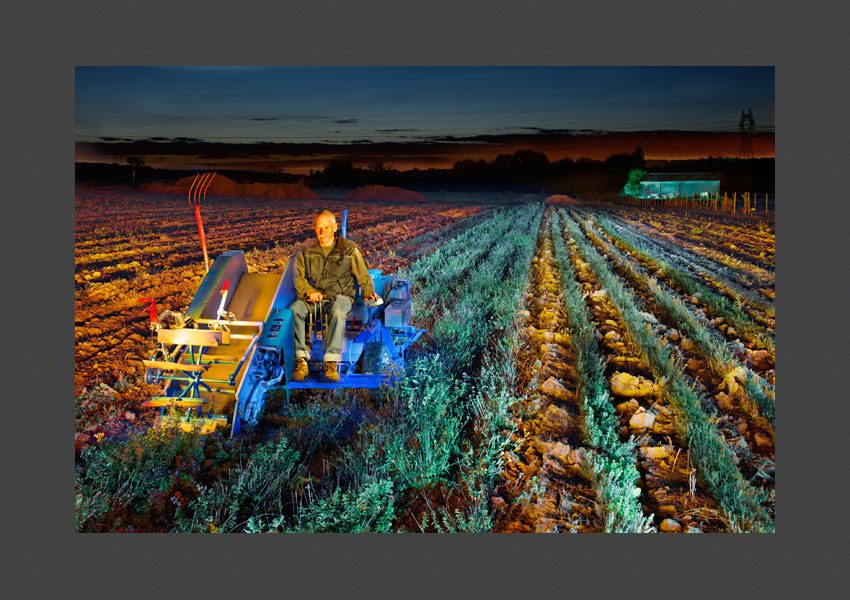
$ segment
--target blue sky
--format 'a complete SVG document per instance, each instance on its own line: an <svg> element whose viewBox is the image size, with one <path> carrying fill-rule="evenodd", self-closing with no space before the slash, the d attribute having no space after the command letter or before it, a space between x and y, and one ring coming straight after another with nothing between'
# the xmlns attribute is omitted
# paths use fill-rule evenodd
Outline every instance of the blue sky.
<svg viewBox="0 0 850 600"><path fill-rule="evenodd" d="M76 141L93 142L106 139L189 138L221 142L347 143L365 140L376 142L438 140L445 137L523 133L555 129L595 129L623 131L662 129L713 131L734 131L742 108L752 108L760 130L772 130L774 115L774 68L767 67L247 67L78 67L76 71Z"/></svg>

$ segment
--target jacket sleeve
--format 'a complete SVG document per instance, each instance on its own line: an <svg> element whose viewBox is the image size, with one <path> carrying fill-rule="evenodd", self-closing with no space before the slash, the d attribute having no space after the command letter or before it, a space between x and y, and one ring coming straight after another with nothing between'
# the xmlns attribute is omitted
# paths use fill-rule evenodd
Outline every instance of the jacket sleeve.
<svg viewBox="0 0 850 600"><path fill-rule="evenodd" d="M297 297L302 299L306 297L307 293L314 290L307 282L305 274L305 263L303 251L299 250L294 258L295 262L294 269L294 281Z"/></svg>
<svg viewBox="0 0 850 600"><path fill-rule="evenodd" d="M358 248L355 247L351 255L352 259L351 263L352 267L352 273L359 285L361 289L363 297L369 296L374 293L374 287L364 259Z"/></svg>

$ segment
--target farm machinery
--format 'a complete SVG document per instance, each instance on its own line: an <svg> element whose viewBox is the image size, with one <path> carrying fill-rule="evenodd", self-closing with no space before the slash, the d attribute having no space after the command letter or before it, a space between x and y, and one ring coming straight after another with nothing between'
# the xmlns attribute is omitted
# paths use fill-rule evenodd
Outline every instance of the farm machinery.
<svg viewBox="0 0 850 600"><path fill-rule="evenodd" d="M346 321L339 382L327 381L319 374L327 331L327 319L321 303L312 304L307 332L310 343L310 375L303 381L293 381L294 349L292 303L297 299L294 284L294 260L289 261L283 273L256 273L248 271L244 252L232 249L219 255L208 270L185 314L167 310L157 316L153 299L147 299L152 329L156 334L157 347L144 362L147 383L162 384L161 394L150 399L145 406L178 411L183 429L199 428L202 434L229 427L232 436L257 425L264 408L266 392L275 388L284 388L288 400L292 390L376 389L392 383L404 365L406 351L425 332L409 324L411 305L410 282L377 269L368 270L379 300L366 304L358 287L352 311ZM343 213L341 235L347 236L347 208Z"/></svg>

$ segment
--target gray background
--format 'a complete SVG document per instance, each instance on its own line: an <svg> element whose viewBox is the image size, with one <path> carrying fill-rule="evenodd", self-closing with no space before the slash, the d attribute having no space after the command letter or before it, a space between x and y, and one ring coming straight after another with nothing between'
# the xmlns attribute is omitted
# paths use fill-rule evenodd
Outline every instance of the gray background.
<svg viewBox="0 0 850 600"><path fill-rule="evenodd" d="M790 596L847 597L848 587L846 552L847 378L848 319L847 242L848 217L847 10L836 3L713 2L704 4L611 2L573 7L560 2L374 2L367 8L340 1L294 5L253 3L236 9L222 1L167 3L5 3L0 35L2 70L2 288L2 331L4 382L3 589L12 597L343 597L567 597L577 593L594 597L768 597L779 591ZM74 66L79 65L776 65L778 371L779 379L777 534L758 536L392 536L83 535L73 529L73 208Z"/></svg>

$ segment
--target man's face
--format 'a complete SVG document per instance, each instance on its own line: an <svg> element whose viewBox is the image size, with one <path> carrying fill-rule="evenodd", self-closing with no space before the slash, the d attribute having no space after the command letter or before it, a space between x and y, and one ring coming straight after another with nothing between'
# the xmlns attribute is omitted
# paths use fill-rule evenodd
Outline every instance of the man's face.
<svg viewBox="0 0 850 600"><path fill-rule="evenodd" d="M332 215L322 215L317 218L314 225L314 231L320 245L326 247L333 244L335 232L338 230L338 226Z"/></svg>

